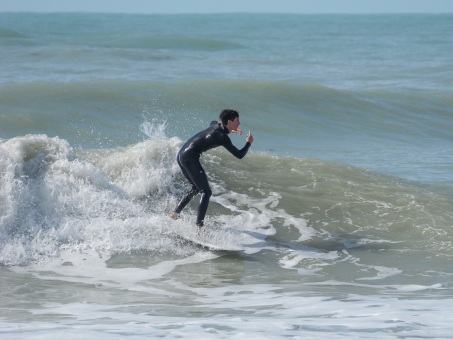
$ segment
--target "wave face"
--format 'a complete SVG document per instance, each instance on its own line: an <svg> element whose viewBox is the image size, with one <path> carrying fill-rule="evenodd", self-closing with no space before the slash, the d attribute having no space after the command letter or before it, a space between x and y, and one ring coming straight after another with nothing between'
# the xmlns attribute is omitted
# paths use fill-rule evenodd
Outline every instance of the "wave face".
<svg viewBox="0 0 453 340"><path fill-rule="evenodd" d="M65 248L91 247L112 253L135 251L161 251L162 246L168 251L168 245L162 242L162 236L170 231L172 225L166 215L175 205L186 185L175 162L176 155L181 139L165 137L163 127L144 122L142 130L156 135L146 141L120 148L83 150L74 151L66 140L42 135L29 135L10 139L0 144L2 155L2 199L1 260L2 264L17 265L39 260L43 256L53 256ZM217 226L244 228L252 233L266 227L275 230L274 242L289 244L293 242L328 247L330 242L338 247L392 247L401 252L451 256L451 235L447 227L451 224L451 198L397 178L327 161L289 156L276 156L266 153L253 153L240 162L220 150L205 156L204 162L212 184L214 194L207 223ZM190 225L194 217L195 202L183 220Z"/></svg>
<svg viewBox="0 0 453 340"><path fill-rule="evenodd" d="M144 120L165 126L167 135L186 139L217 117L222 108L234 107L240 111L243 131L252 130L258 142L253 149L281 155L292 155L300 157L313 157L361 167L421 182L451 187L453 183L452 171L453 155L451 96L449 91L424 91L422 96L418 91L388 91L338 90L314 84L244 80L144 81L103 81L58 83L52 82L36 82L10 85L0 88L0 107L3 113L2 136L8 138L34 133L60 136L74 146L81 148L102 148L128 145L142 140L146 136L138 130ZM236 138L237 143L243 143L242 138Z"/></svg>

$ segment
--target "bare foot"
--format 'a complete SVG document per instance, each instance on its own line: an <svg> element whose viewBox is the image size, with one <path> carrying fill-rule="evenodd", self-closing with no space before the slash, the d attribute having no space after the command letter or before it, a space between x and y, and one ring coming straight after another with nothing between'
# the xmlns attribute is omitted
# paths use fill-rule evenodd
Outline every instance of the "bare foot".
<svg viewBox="0 0 453 340"><path fill-rule="evenodd" d="M177 220L179 218L179 214L178 214L175 212L170 212L169 214L168 212L168 217L169 217L174 220Z"/></svg>

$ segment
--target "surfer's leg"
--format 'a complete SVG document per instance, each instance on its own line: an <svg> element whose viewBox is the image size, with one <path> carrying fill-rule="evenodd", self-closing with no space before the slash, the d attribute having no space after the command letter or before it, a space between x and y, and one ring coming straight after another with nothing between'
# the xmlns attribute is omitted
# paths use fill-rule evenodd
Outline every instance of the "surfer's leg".
<svg viewBox="0 0 453 340"><path fill-rule="evenodd" d="M195 195L199 193L199 190L194 186L187 192L186 193L178 204L174 211L177 214L179 214L192 199Z"/></svg>
<svg viewBox="0 0 453 340"><path fill-rule="evenodd" d="M197 187L191 178L186 168L186 163L183 164L179 159L179 157L178 156L177 161L181 169L183 174L190 183L191 183L192 187L185 194L173 212L177 215L171 215L170 217L177 220L177 216L192 199L195 195L199 193L199 191Z"/></svg>
<svg viewBox="0 0 453 340"><path fill-rule="evenodd" d="M203 223L209 203L210 198L212 194L208 181L206 174L197 158L196 160L188 162L182 162L180 163L185 172L193 186L192 190L184 197L177 209L185 203L184 207L199 191L201 194L201 200L198 209L197 219L196 223L199 227L203 226ZM179 212L176 209L175 212ZM189 200L186 202L187 198Z"/></svg>
<svg viewBox="0 0 453 340"><path fill-rule="evenodd" d="M200 203L198 208L197 219L196 223L198 227L202 227L204 223L204 220L212 193L208 182L207 177L203 169L200 164L199 170L196 174L196 178L197 177L195 182L201 193L201 198Z"/></svg>

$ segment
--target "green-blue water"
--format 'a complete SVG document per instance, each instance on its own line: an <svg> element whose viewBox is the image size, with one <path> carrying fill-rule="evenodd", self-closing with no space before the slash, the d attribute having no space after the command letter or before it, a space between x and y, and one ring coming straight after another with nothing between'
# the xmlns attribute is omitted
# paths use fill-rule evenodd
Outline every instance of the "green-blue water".
<svg viewBox="0 0 453 340"><path fill-rule="evenodd" d="M17 14L0 12L0 285L0 332L2 338L120 338L126 337L253 338L448 338L450 334L453 222L453 99L453 15L269 15L259 14L185 15ZM244 252L228 255L209 252L181 242L173 233L193 227L196 199L176 222L166 218L186 185L174 158L184 140L205 127L225 107L239 110L243 131L251 130L256 139L249 154L240 162L220 148L202 156L213 192L206 223L219 240L244 246ZM243 146L244 136L232 135L233 144Z"/></svg>

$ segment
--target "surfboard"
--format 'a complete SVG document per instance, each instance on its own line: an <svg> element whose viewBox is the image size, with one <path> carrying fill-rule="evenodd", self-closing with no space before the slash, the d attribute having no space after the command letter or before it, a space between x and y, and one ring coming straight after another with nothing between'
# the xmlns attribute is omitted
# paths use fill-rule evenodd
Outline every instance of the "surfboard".
<svg viewBox="0 0 453 340"><path fill-rule="evenodd" d="M215 243L207 237L202 237L195 235L184 235L178 234L176 235L184 241L192 244L198 247L208 250L212 251L225 252L239 252L245 250L239 246L228 244L221 244Z"/></svg>

